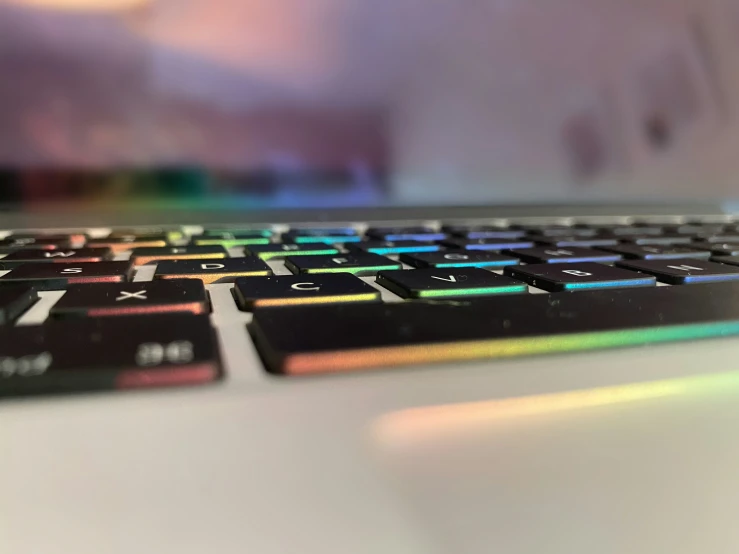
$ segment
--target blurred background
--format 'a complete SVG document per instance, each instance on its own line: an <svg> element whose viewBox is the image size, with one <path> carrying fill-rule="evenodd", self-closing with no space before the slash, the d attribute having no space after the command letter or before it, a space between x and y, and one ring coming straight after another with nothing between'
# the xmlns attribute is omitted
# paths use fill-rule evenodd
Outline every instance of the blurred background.
<svg viewBox="0 0 739 554"><path fill-rule="evenodd" d="M243 207L506 202L575 202L611 199L732 198L739 194L739 0L148 0L0 0L0 199L22 201L75 197L117 199L134 195L238 200Z"/></svg>

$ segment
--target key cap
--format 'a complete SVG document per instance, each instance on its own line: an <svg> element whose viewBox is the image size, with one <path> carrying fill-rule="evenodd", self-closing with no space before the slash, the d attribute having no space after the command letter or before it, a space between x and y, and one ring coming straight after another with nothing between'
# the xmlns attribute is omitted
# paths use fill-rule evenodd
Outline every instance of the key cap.
<svg viewBox="0 0 739 554"><path fill-rule="evenodd" d="M136 248L132 251L131 258L134 265L144 265L152 262L164 260L206 259L222 259L228 257L228 252L221 246L175 246L177 247L155 248Z"/></svg>
<svg viewBox="0 0 739 554"><path fill-rule="evenodd" d="M358 252L363 252L382 255L387 254L395 254L421 252L433 252L442 249L438 244L408 240L404 241L364 241L356 243L350 243L346 245L347 250Z"/></svg>
<svg viewBox="0 0 739 554"><path fill-rule="evenodd" d="M209 310L208 298L203 283L196 280L172 280L170 281L148 281L125 283L100 283L77 285L70 285L62 297L50 310L51 316L59 318L82 317L122 316L180 312L196 314L207 314Z"/></svg>
<svg viewBox="0 0 739 554"><path fill-rule="evenodd" d="M634 236L627 236L623 237L623 242L632 243L639 245L665 245L688 244L694 241L691 236L681 235L638 235Z"/></svg>
<svg viewBox="0 0 739 554"><path fill-rule="evenodd" d="M528 248L534 246L534 242L529 239L526 238L522 239L477 239L473 240L457 239L451 239L443 241L442 244L450 248L466 250L493 250L497 251L515 248Z"/></svg>
<svg viewBox="0 0 739 554"><path fill-rule="evenodd" d="M272 274L272 270L265 262L258 258L249 256L241 258L229 258L215 261L202 259L194 260L163 261L158 263L154 279L197 279L207 284L232 282L239 277L266 276Z"/></svg>
<svg viewBox="0 0 739 554"><path fill-rule="evenodd" d="M109 249L99 248L83 248L75 250L68 250L64 249L56 250L17 250L0 259L0 267L4 269L10 269L26 263L39 262L55 263L84 262L97 262L111 259L112 253Z"/></svg>
<svg viewBox="0 0 739 554"><path fill-rule="evenodd" d="M191 243L196 246L220 246L228 248L258 244L262 245L269 244L271 233L265 237L262 231L236 232L223 231L218 233L213 232L199 236L192 237Z"/></svg>
<svg viewBox="0 0 739 554"><path fill-rule="evenodd" d="M301 375L339 372L413 364L420 364L567 352L734 335L739 335L739 283L721 283L702 286L678 287L642 287L542 294L515 295L484 298L406 302L344 306L309 306L272 310L257 310L248 328L268 370L274 373ZM548 269L564 268L547 264Z"/></svg>
<svg viewBox="0 0 739 554"><path fill-rule="evenodd" d="M428 227L416 226L418 227L393 227L369 228L366 232L367 236L383 241L397 242L398 241L434 241L446 239L447 235L445 232L439 232L432 228Z"/></svg>
<svg viewBox="0 0 739 554"><path fill-rule="evenodd" d="M739 265L739 256L716 256L711 258L711 261L724 264L735 265Z"/></svg>
<svg viewBox="0 0 739 554"><path fill-rule="evenodd" d="M533 264L540 263L563 263L586 262L611 262L621 259L621 255L594 250L576 247L566 248L559 248L537 247L538 248L507 250L503 253L518 258L524 262Z"/></svg>
<svg viewBox="0 0 739 554"><path fill-rule="evenodd" d="M728 243L739 242L739 234L718 234L720 235L703 236L699 237L700 239L699 243Z"/></svg>
<svg viewBox="0 0 739 554"><path fill-rule="evenodd" d="M617 237L601 235L597 235L592 237L580 237L576 236L560 237L536 237L536 243L540 245L545 245L548 247L566 248L573 247L590 247L614 245L618 244L621 238Z"/></svg>
<svg viewBox="0 0 739 554"><path fill-rule="evenodd" d="M127 229L117 229L112 231L107 237L111 239L125 239L132 242L139 240L164 240L168 244L173 241L181 240L185 236L181 229L166 229L159 227L145 227L147 228Z"/></svg>
<svg viewBox="0 0 739 554"><path fill-rule="evenodd" d="M300 245L292 244L270 244L268 245L251 245L246 247L244 251L246 255L256 256L264 260L283 258L287 256L293 257L298 256L329 255L339 254L339 250L334 247L322 244L304 244Z"/></svg>
<svg viewBox="0 0 739 554"><path fill-rule="evenodd" d="M620 267L630 269L653 275L662 282L672 284L686 284L734 280L739 279L739 268L698 259L688 259L687 258L672 260L628 260L616 263Z"/></svg>
<svg viewBox="0 0 739 554"><path fill-rule="evenodd" d="M591 237L597 234L595 230L584 228L575 228L564 226L559 226L559 227L532 229L526 233L530 236L559 237L577 236L575 237Z"/></svg>
<svg viewBox="0 0 739 554"><path fill-rule="evenodd" d="M505 227L478 225L480 226L450 225L446 225L442 227L443 231L454 237L469 239L483 239L487 238L500 239L502 238L517 239L522 237L527 233L522 230L516 230Z"/></svg>
<svg viewBox="0 0 739 554"><path fill-rule="evenodd" d="M347 273L338 273L316 276L286 275L237 279L235 283L234 292L238 306L243 310L248 311L258 308L312 304L360 302L378 302L381 298L380 292L357 277Z"/></svg>
<svg viewBox="0 0 739 554"><path fill-rule="evenodd" d="M236 236L240 235L245 236L268 238L272 237L274 233L271 229L265 228L258 228L254 229L244 228L207 228L203 230L203 236L211 236L217 238L230 238L231 235Z"/></svg>
<svg viewBox="0 0 739 554"><path fill-rule="evenodd" d="M479 267L498 268L510 265L517 265L520 261L514 257L483 251L441 251L437 252L406 254L400 254L400 261L416 268L432 268Z"/></svg>
<svg viewBox="0 0 739 554"><path fill-rule="evenodd" d="M5 397L42 394L203 384L220 378L221 370L215 334L206 315L167 315L129 316L128 317L82 318L76 320L52 321L36 326L5 327L0 329L0 395Z"/></svg>
<svg viewBox="0 0 739 554"><path fill-rule="evenodd" d="M355 254L341 254L333 256L289 257L285 259L285 267L295 274L350 273L357 275L373 275L382 270L401 269L403 264L376 254L357 253Z"/></svg>
<svg viewBox="0 0 739 554"><path fill-rule="evenodd" d="M119 238L112 238L90 239L87 243L87 247L98 248L108 248L116 254L136 248L143 248L166 247L168 243L165 237L158 235L147 237L138 237L134 235L125 235Z"/></svg>
<svg viewBox="0 0 739 554"><path fill-rule="evenodd" d="M57 241L62 244L67 244L67 243L79 246L85 243L87 237L84 232L71 232L62 234L56 233L46 233L39 231L41 232L13 232L9 239L35 239Z"/></svg>
<svg viewBox="0 0 739 554"><path fill-rule="evenodd" d="M722 256L735 256L739 255L739 244L733 243L714 244L704 243L696 243L692 245L695 248L700 248L708 250L710 254L717 257Z"/></svg>
<svg viewBox="0 0 739 554"><path fill-rule="evenodd" d="M358 242L362 239L353 228L340 228L336 229L294 229L282 235L282 242L300 244L309 244L313 243L328 244L354 242Z"/></svg>
<svg viewBox="0 0 739 554"><path fill-rule="evenodd" d="M580 290L603 288L652 286L656 285L656 277L596 263L586 262L562 265L558 264L538 264L512 267L505 270L505 274L540 289L552 292Z"/></svg>
<svg viewBox="0 0 739 554"><path fill-rule="evenodd" d="M11 283L22 283L31 285L38 290L60 290L71 284L110 282L124 282L130 280L132 273L132 269L128 261L106 261L104 262L56 263L32 263L21 265L0 278L0 284Z"/></svg>
<svg viewBox="0 0 739 554"><path fill-rule="evenodd" d="M708 236L721 234L726 230L726 226L721 224L707 224L703 225L697 224L684 224L680 225L665 226L665 232L672 234L699 235L708 235Z"/></svg>
<svg viewBox="0 0 739 554"><path fill-rule="evenodd" d="M542 231L547 230L555 231L556 230L573 231L573 226L554 223L514 223L510 225L510 229L515 229L522 230L528 233L534 233L541 234Z"/></svg>
<svg viewBox="0 0 739 554"><path fill-rule="evenodd" d="M53 238L28 237L22 238L12 236L0 240L0 248L5 249L33 249L54 250L60 248L70 248L72 244L69 237Z"/></svg>
<svg viewBox="0 0 739 554"><path fill-rule="evenodd" d="M662 226L658 226L643 224L638 224L633 226L619 226L611 228L608 232L609 233L616 236L657 236L665 234L665 230Z"/></svg>
<svg viewBox="0 0 739 554"><path fill-rule="evenodd" d="M527 293L529 288L525 284L480 268L465 268L443 269L432 268L428 269L385 271L378 273L376 280L377 283L403 298L444 298L504 294Z"/></svg>
<svg viewBox="0 0 739 554"><path fill-rule="evenodd" d="M30 308L38 299L37 293L32 287L24 285L7 285L0 287L0 325L4 325L12 322Z"/></svg>
<svg viewBox="0 0 739 554"><path fill-rule="evenodd" d="M702 258L706 259L712 254L708 251L691 248L676 246L662 246L656 245L650 246L644 245L628 244L624 243L616 246L601 247L602 250L619 254L625 258L630 259L665 259L688 258Z"/></svg>

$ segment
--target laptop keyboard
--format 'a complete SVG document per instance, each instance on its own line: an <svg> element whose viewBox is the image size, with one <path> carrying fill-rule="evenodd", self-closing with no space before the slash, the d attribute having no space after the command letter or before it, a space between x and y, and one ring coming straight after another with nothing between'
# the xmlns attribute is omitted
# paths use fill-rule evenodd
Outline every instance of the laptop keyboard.
<svg viewBox="0 0 739 554"><path fill-rule="evenodd" d="M209 286L226 284L232 292L234 308L253 315L243 332L254 343L267 372L287 376L341 372L412 364L551 353L739 334L739 231L737 224L684 219L667 223L649 221L622 223L593 222L488 224L456 222L406 226L278 227L146 228L3 233L0 245L0 396L207 384L228 376L224 371L217 332L212 323ZM23 322L23 317L47 291L60 291L44 321Z"/></svg>

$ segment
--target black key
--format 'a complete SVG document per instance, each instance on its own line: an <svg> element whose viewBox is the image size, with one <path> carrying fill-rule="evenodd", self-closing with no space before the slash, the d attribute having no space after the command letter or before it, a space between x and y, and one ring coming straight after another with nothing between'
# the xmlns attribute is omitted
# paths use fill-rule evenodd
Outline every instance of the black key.
<svg viewBox="0 0 739 554"><path fill-rule="evenodd" d="M198 314L207 314L209 310L208 298L203 284L195 280L174 280L170 281L153 281L122 283L98 283L69 286L64 295L50 310L50 314L55 317L76 317L85 316L92 317L140 315L179 312Z"/></svg>
<svg viewBox="0 0 739 554"><path fill-rule="evenodd" d="M617 236L655 236L664 234L665 230L664 227L644 224L645 225L623 226L614 227L608 230L607 233Z"/></svg>
<svg viewBox="0 0 739 554"><path fill-rule="evenodd" d="M401 262L405 263L416 268L444 268L467 267L485 267L489 268L504 267L508 265L515 265L519 263L518 259L512 257L494 253L481 251L447 251L407 254L401 254L399 258Z"/></svg>
<svg viewBox="0 0 739 554"><path fill-rule="evenodd" d="M619 267L635 270L656 276L662 282L672 284L687 284L735 280L739 279L739 268L698 259L690 259L685 258L674 260L645 260L641 261L633 260L618 262Z"/></svg>
<svg viewBox="0 0 739 554"><path fill-rule="evenodd" d="M21 265L0 278L0 284L11 283L22 283L32 285L38 290L49 290L62 289L71 284L110 282L124 282L130 280L132 273L132 269L128 261L106 261L104 262L88 262L56 264L42 263L32 263Z"/></svg>
<svg viewBox="0 0 739 554"><path fill-rule="evenodd" d="M265 236L264 232L260 231L243 231L237 232L221 231L192 237L191 243L196 246L221 246L225 248L237 247L258 244L264 245L270 243L271 232Z"/></svg>
<svg viewBox="0 0 739 554"><path fill-rule="evenodd" d="M528 288L525 284L480 268L429 269L383 271L377 275L376 282L399 296L403 298L442 298L522 293L528 293Z"/></svg>
<svg viewBox="0 0 739 554"><path fill-rule="evenodd" d="M705 249L709 251L712 256L735 256L739 255L739 244L728 243L720 244L696 243L692 247Z"/></svg>
<svg viewBox="0 0 739 554"><path fill-rule="evenodd" d="M528 233L540 233L541 231L548 230L555 231L553 230L573 231L573 227L569 225L550 223L520 223L522 224L512 223L509 228L522 230Z"/></svg>
<svg viewBox="0 0 739 554"><path fill-rule="evenodd" d="M434 241L446 239L447 234L428 227L391 227L389 228L369 228L366 232L366 236L385 241L389 241L393 242L400 241Z"/></svg>
<svg viewBox="0 0 739 554"><path fill-rule="evenodd" d="M79 245L84 244L87 238L85 232L76 231L62 234L54 233L35 232L31 233L27 232L13 232L9 239L35 239L43 241L57 241L61 244L70 244Z"/></svg>
<svg viewBox="0 0 739 554"><path fill-rule="evenodd" d="M716 256L711 258L711 262L712 261L719 263L727 264L732 265L739 265L739 256Z"/></svg>
<svg viewBox="0 0 739 554"><path fill-rule="evenodd" d="M8 324L16 319L35 303L38 299L38 295L36 291L33 287L24 285L10 285L0 287L0 325Z"/></svg>
<svg viewBox="0 0 739 554"><path fill-rule="evenodd" d="M703 225L697 224L683 224L679 225L665 226L665 232L675 234L696 235L700 236L705 235L711 236L712 235L718 235L722 233L726 230L726 226L721 224L707 224Z"/></svg>
<svg viewBox="0 0 739 554"><path fill-rule="evenodd" d="M162 261L157 264L155 279L197 279L207 284L232 282L239 277L265 276L273 274L271 268L262 260L252 256L240 258L228 258L220 260L208 260L204 259L192 260Z"/></svg>
<svg viewBox="0 0 739 554"><path fill-rule="evenodd" d="M442 230L454 237L469 239L484 239L488 238L499 239L503 238L516 239L524 236L526 232L522 230L516 230L505 227L496 226L474 225L470 226L460 225L444 225Z"/></svg>
<svg viewBox="0 0 739 554"><path fill-rule="evenodd" d="M249 328L262 357L270 372L297 375L344 372L367 368L394 367L403 364L444 362L587 350L734 335L739 335L739 283L724 283L704 286L682 287L650 287L589 291L503 296L490 298L423 301L347 306L310 306L279 310L257 310Z"/></svg>
<svg viewBox="0 0 739 554"><path fill-rule="evenodd" d="M699 236L700 242L709 243L730 243L739 242L739 234L728 234L723 234L707 236Z"/></svg>
<svg viewBox="0 0 739 554"><path fill-rule="evenodd" d="M386 270L401 269L403 264L376 254L357 253L355 254L340 254L333 256L289 257L285 259L285 266L295 274L347 273L358 275L373 275L380 271Z"/></svg>
<svg viewBox="0 0 739 554"><path fill-rule="evenodd" d="M340 253L335 247L323 244L305 244L301 245L293 244L269 244L267 245L251 245L246 247L244 251L246 255L251 255L256 256L264 260L283 258L287 256L333 255Z"/></svg>
<svg viewBox="0 0 739 554"><path fill-rule="evenodd" d="M361 302L377 302L381 299L380 291L356 277L347 273L337 273L317 276L285 275L244 279L237 279L234 289L234 294L240 309L249 311L256 308L313 304Z"/></svg>
<svg viewBox="0 0 739 554"><path fill-rule="evenodd" d="M580 237L576 236L560 237L536 237L536 243L550 247L588 247L614 245L619 243L620 238L616 237L599 235L592 237Z"/></svg>
<svg viewBox="0 0 739 554"><path fill-rule="evenodd" d="M689 258L702 258L706 259L710 256L710 252L685 247L675 246L665 246L653 245L653 246L630 244L622 244L615 246L601 247L602 250L619 254L625 258L630 259L666 259Z"/></svg>
<svg viewBox="0 0 739 554"><path fill-rule="evenodd" d="M575 263L563 265L551 264L529 265L506 268L505 274L525 282L535 287L552 292L621 287L655 286L657 281L654 277L630 271L596 263Z"/></svg>
<svg viewBox="0 0 739 554"><path fill-rule="evenodd" d="M271 229L263 228L256 229L240 228L208 228L203 231L203 236L210 236L218 238L229 238L233 236L245 236L257 238L259 237L266 238L272 237L274 233Z"/></svg>
<svg viewBox="0 0 739 554"><path fill-rule="evenodd" d="M634 236L627 236L623 237L624 242L633 243L639 245L662 245L685 244L690 244L693 240L691 236L681 235L638 235Z"/></svg>
<svg viewBox="0 0 739 554"><path fill-rule="evenodd" d="M421 252L432 252L442 250L438 244L409 240L403 241L365 241L346 244L347 250L378 254L395 254Z"/></svg>
<svg viewBox="0 0 739 554"><path fill-rule="evenodd" d="M70 248L73 244L68 236L47 238L43 237L15 237L11 236L4 239L0 239L0 248L5 249L33 249L54 250L60 248Z"/></svg>
<svg viewBox="0 0 739 554"><path fill-rule="evenodd" d="M222 376L215 333L207 315L148 315L119 318L83 318L67 321L51 321L42 325L0 328L0 396L19 396L24 395L203 384L216 380Z"/></svg>
<svg viewBox="0 0 739 554"><path fill-rule="evenodd" d="M123 252L137 248L148 248L165 247L169 244L166 236L157 235L149 236L123 235L120 237L113 237L97 239L92 239L88 240L86 246L96 248L108 248L115 253Z"/></svg>
<svg viewBox="0 0 739 554"><path fill-rule="evenodd" d="M579 237L592 237L598 233L592 229L565 227L556 227L552 228L535 229L528 231L528 235L532 236L555 237L568 237L572 236Z"/></svg>
<svg viewBox="0 0 739 554"><path fill-rule="evenodd" d="M131 260L134 265L144 265L152 262L166 260L207 259L222 259L228 257L228 252L221 246L174 246L176 247L154 248L135 248L131 254Z"/></svg>
<svg viewBox="0 0 739 554"><path fill-rule="evenodd" d="M538 248L509 250L503 252L509 255L514 256L527 263L563 263L586 262L611 262L621 259L621 255L594 250L576 247L566 248L559 248L537 247Z"/></svg>
<svg viewBox="0 0 739 554"><path fill-rule="evenodd" d="M362 239L353 228L337 228L333 229L293 229L281 236L284 242L299 244L309 244L313 243L328 244L354 242L358 242Z"/></svg>
<svg viewBox="0 0 739 554"><path fill-rule="evenodd" d="M450 239L442 242L447 247L465 250L490 250L497 251L515 248L526 248L534 246L534 242L529 239L477 239L473 240L457 239Z"/></svg>
<svg viewBox="0 0 739 554"><path fill-rule="evenodd" d="M0 267L4 269L9 269L25 263L39 262L54 263L85 262L95 262L108 260L112 258L112 253L109 249L101 248L83 248L75 250L68 250L64 249L54 250L40 250L42 249L19 250L12 252L0 260Z"/></svg>

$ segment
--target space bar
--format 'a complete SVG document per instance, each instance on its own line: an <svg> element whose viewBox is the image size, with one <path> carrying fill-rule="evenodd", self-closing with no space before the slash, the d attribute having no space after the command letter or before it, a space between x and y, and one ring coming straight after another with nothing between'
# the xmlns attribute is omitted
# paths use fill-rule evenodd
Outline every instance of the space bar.
<svg viewBox="0 0 739 554"><path fill-rule="evenodd" d="M739 334L739 283L725 283L584 292L568 292L548 295L510 296L476 300L413 302L382 304L321 306L257 310L249 329L268 370L275 373L294 375L329 373L409 364L505 357L583 350L733 335Z"/></svg>

